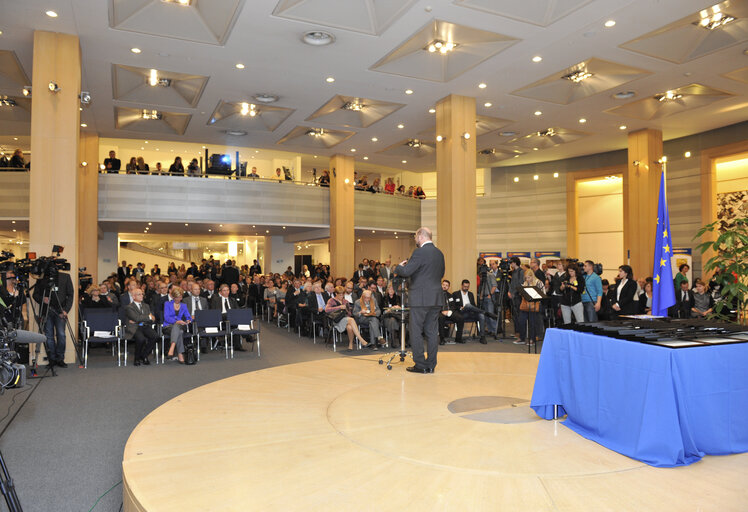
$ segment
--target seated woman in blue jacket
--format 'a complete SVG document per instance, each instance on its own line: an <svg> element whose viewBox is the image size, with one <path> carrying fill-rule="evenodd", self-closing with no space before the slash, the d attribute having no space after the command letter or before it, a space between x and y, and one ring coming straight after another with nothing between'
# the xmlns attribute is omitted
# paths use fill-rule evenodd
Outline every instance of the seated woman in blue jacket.
<svg viewBox="0 0 748 512"><path fill-rule="evenodd" d="M183 337L188 325L193 321L188 311L188 306L182 302L183 290L177 286L173 286L170 292L171 300L164 303L164 316L163 333L170 332L170 339L171 343L169 349L168 356L171 361L178 360L180 364L184 364L184 346ZM175 357L175 348L177 354Z"/></svg>

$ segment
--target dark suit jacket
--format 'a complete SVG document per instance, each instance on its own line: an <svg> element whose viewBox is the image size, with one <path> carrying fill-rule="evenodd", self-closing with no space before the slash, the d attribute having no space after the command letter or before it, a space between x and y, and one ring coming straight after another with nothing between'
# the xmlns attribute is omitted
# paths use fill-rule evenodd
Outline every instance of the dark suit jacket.
<svg viewBox="0 0 748 512"><path fill-rule="evenodd" d="M186 304L189 312L193 319L195 315L195 311L193 305L193 297L190 293L183 296L182 302ZM201 307L201 310L205 310L209 309L209 305L207 299L201 296L198 296Z"/></svg>
<svg viewBox="0 0 748 512"><path fill-rule="evenodd" d="M64 272L60 272L59 275L57 290L57 299L50 297L49 303L51 310L60 313L63 311L68 313L74 304L74 289L70 275ZM33 297L36 302L42 305L42 312L46 312L46 307L42 304L45 290L42 286L34 289Z"/></svg>
<svg viewBox="0 0 748 512"><path fill-rule="evenodd" d="M687 291L687 300L683 301L683 291L679 289L675 293L676 300L675 309L675 313L676 317L681 318L691 318L691 311L694 306L694 298L692 289Z"/></svg>
<svg viewBox="0 0 748 512"><path fill-rule="evenodd" d="M351 279L352 282L353 280L354 286L358 283L360 278L365 277L368 281L369 275L367 271L368 270L361 270L357 269Z"/></svg>
<svg viewBox="0 0 748 512"><path fill-rule="evenodd" d="M415 249L405 266L398 265L395 270L396 275L410 278L409 293L409 307L442 307L441 280L444 274L445 266L444 257L441 251L432 243L426 243L422 247Z"/></svg>
<svg viewBox="0 0 748 512"><path fill-rule="evenodd" d="M172 300L168 294L162 297L160 294L156 293L152 298L150 304L150 308L152 313L156 319L157 323L162 324L164 321L164 304L170 300Z"/></svg>
<svg viewBox="0 0 748 512"><path fill-rule="evenodd" d="M384 278L387 281L391 280L393 276L392 271L390 268L383 264L380 268L380 276Z"/></svg>
<svg viewBox="0 0 748 512"><path fill-rule="evenodd" d="M116 158L113 159L107 158L103 161L106 169L107 164L111 162L111 170L115 170L118 171L121 169L121 160Z"/></svg>
<svg viewBox="0 0 748 512"><path fill-rule="evenodd" d="M125 307L126 327L125 325L125 331L126 339L131 340L138 328L139 323L151 324L152 321L150 317L151 313L150 307L142 301L141 304L141 313L133 301Z"/></svg>
<svg viewBox="0 0 748 512"><path fill-rule="evenodd" d="M210 309L222 310L222 302L223 298L218 294L214 294L210 302ZM229 305L229 309L238 309L239 305L235 299L231 297L228 297Z"/></svg>
<svg viewBox="0 0 748 512"><path fill-rule="evenodd" d="M451 309L458 311L464 306L462 299L462 294L461 290L456 290L458 291L453 292L451 296L452 300L450 303ZM473 292L468 291L468 295L469 301L471 305L476 306L475 299Z"/></svg>
<svg viewBox="0 0 748 512"><path fill-rule="evenodd" d="M236 267L232 266L230 267L225 267L221 274L221 278L222 282L230 286L231 284L238 283L240 275L239 271Z"/></svg>
<svg viewBox="0 0 748 512"><path fill-rule="evenodd" d="M317 313L319 307L316 293L312 292L307 294L307 308L311 311ZM323 310L330 298L329 294L323 291L321 295L322 295L324 301Z"/></svg>
<svg viewBox="0 0 748 512"><path fill-rule="evenodd" d="M637 282L631 279L628 279L620 293L620 298L618 295L618 287L620 286L620 282L611 289L611 306L617 303L621 310L615 313L618 315L633 315L638 314L638 304L634 300L637 289Z"/></svg>

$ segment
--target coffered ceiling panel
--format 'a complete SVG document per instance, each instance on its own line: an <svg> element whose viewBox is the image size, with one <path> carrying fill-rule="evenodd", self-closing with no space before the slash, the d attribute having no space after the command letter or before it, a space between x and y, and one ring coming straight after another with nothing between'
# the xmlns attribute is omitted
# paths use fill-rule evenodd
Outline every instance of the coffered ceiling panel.
<svg viewBox="0 0 748 512"><path fill-rule="evenodd" d="M336 28L344 29L374 35L381 35L392 22L411 7L418 0L281 0L274 9L273 14L278 17Z"/></svg>
<svg viewBox="0 0 748 512"><path fill-rule="evenodd" d="M745 83L748 83L748 67L744 67L730 72L722 76L724 76L731 79Z"/></svg>
<svg viewBox="0 0 748 512"><path fill-rule="evenodd" d="M490 148L485 148L477 152L476 165L479 167L489 167L498 162L512 158L525 153L524 151L508 149Z"/></svg>
<svg viewBox="0 0 748 512"><path fill-rule="evenodd" d="M295 109L258 104L253 104L245 102L229 102L221 100L212 114L207 124L231 131L261 131L272 132L293 113Z"/></svg>
<svg viewBox="0 0 748 512"><path fill-rule="evenodd" d="M369 69L376 71L438 82L448 82L484 61L518 42L518 39L499 34L439 20L432 20ZM452 49L444 52L438 49L448 46Z"/></svg>
<svg viewBox="0 0 748 512"><path fill-rule="evenodd" d="M31 99L24 97L0 95L0 122L31 122ZM6 103L14 103L14 105L8 104Z"/></svg>
<svg viewBox="0 0 748 512"><path fill-rule="evenodd" d="M590 58L571 67L553 74L541 80L513 92L514 95L526 97L559 104L569 104L650 74L648 71L596 58Z"/></svg>
<svg viewBox="0 0 748 512"><path fill-rule="evenodd" d="M150 109L119 107L117 105L114 110L115 124L115 128L119 130L135 131L139 132L155 134L172 134L183 135L192 116L188 114L160 111L158 111L159 118L146 119L144 115L151 116L157 112Z"/></svg>
<svg viewBox="0 0 748 512"><path fill-rule="evenodd" d="M435 156L435 143L431 140L427 141L420 139L404 139L378 152L385 155L409 158L422 158Z"/></svg>
<svg viewBox="0 0 748 512"><path fill-rule="evenodd" d="M518 1L496 0L454 0L455 4L537 25L547 26L593 1L591 0L526 0Z"/></svg>
<svg viewBox="0 0 748 512"><path fill-rule="evenodd" d="M514 121L499 118L477 115L476 118L476 136L480 136L500 129L512 123Z"/></svg>
<svg viewBox="0 0 748 512"><path fill-rule="evenodd" d="M123 101L129 101L141 104L155 105L171 107L192 108L196 107L208 81L209 77L198 75L191 75L167 71L113 64L112 69L113 99Z"/></svg>
<svg viewBox="0 0 748 512"><path fill-rule="evenodd" d="M307 118L306 121L318 120L325 123L356 128L365 128L377 122L403 107L403 104L358 97L337 95Z"/></svg>
<svg viewBox="0 0 748 512"><path fill-rule="evenodd" d="M693 84L665 92L605 111L609 113L637 119L650 120L664 117L707 105L719 100L731 97L732 94L700 84Z"/></svg>
<svg viewBox="0 0 748 512"><path fill-rule="evenodd" d="M25 72L14 51L6 50L0 50L0 91L6 94L19 94L24 86L31 85L31 81Z"/></svg>
<svg viewBox="0 0 748 512"><path fill-rule="evenodd" d="M302 148L317 149L325 149L333 147L343 142L353 136L356 132L339 130L333 130L304 126L297 126L276 143L281 144L291 145Z"/></svg>
<svg viewBox="0 0 748 512"><path fill-rule="evenodd" d="M571 142L573 142L589 135L589 133L557 127L553 127L541 131L532 133L528 135L510 140L507 144L527 148L533 148L544 149Z"/></svg>
<svg viewBox="0 0 748 512"><path fill-rule="evenodd" d="M663 27L621 45L622 48L675 63L683 63L712 53L748 39L748 0L731 0L710 6Z"/></svg>
<svg viewBox="0 0 748 512"><path fill-rule="evenodd" d="M152 0L109 0L109 21L112 28L122 30L218 45L223 45L226 41L245 0L189 0L185 6L176 1Z"/></svg>

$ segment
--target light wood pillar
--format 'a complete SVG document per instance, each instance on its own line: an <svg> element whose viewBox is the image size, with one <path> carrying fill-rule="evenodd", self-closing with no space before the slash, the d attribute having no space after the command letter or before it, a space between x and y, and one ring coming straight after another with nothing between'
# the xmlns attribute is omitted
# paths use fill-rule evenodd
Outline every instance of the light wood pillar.
<svg viewBox="0 0 748 512"><path fill-rule="evenodd" d="M92 275L94 283L99 283L98 270L98 155L99 138L97 134L91 133L81 133L78 154L79 175L78 188L79 192L78 213L79 244L78 251L79 267L87 267L87 273Z"/></svg>
<svg viewBox="0 0 748 512"><path fill-rule="evenodd" d="M658 130L646 129L630 133L628 137L628 164L623 180L624 234L624 247L623 262L627 261L630 253L630 263L636 277L652 275L659 189L662 166L658 162L663 155L662 131Z"/></svg>
<svg viewBox="0 0 748 512"><path fill-rule="evenodd" d="M354 157L338 154L331 157L330 162L330 263L332 276L342 276L352 274L354 270L354 243L355 239L354 220Z"/></svg>
<svg viewBox="0 0 748 512"><path fill-rule="evenodd" d="M75 301L77 305L78 231L77 207L78 203L79 97L81 82L81 62L78 36L41 31L35 31L34 36L33 60L31 142L32 166L30 174L30 251L35 251L40 256L49 256L53 244L65 246L65 250L62 256L70 262L71 269L70 273L75 291ZM65 361L70 363L75 361L75 349L68 332ZM77 324L77 307L72 307L69 316L70 324L75 332ZM51 92L48 87L49 82L55 82L61 89L57 92Z"/></svg>
<svg viewBox="0 0 748 512"><path fill-rule="evenodd" d="M461 279L469 279L475 291L477 247L476 225L476 110L474 98L455 95L450 95L438 102L436 106L436 134L444 139L436 144L437 198L437 218L438 236L437 245L445 255L445 278L450 280L453 289L458 289Z"/></svg>

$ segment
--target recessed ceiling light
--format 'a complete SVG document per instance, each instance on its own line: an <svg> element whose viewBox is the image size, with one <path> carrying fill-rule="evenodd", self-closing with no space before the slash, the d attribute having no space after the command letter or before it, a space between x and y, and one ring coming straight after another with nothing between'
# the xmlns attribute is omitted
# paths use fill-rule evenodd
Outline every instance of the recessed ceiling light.
<svg viewBox="0 0 748 512"><path fill-rule="evenodd" d="M532 58L532 62L538 63L542 61L543 60L541 56L535 56Z"/></svg>
<svg viewBox="0 0 748 512"><path fill-rule="evenodd" d="M514 177L513 180L515 183L519 181L519 177Z"/></svg>
<svg viewBox="0 0 748 512"><path fill-rule="evenodd" d="M402 124L398 124L397 127L399 129L403 129L404 127L404 125Z"/></svg>
<svg viewBox="0 0 748 512"><path fill-rule="evenodd" d="M223 227L223 225L221 224L219 224L219 227ZM254 226L253 225L253 227L254 227Z"/></svg>
<svg viewBox="0 0 748 512"><path fill-rule="evenodd" d="M189 224L187 223L184 224L185 226L189 226Z"/></svg>
<svg viewBox="0 0 748 512"><path fill-rule="evenodd" d="M148 225L151 226L152 224L152 222L149 222Z"/></svg>
<svg viewBox="0 0 748 512"><path fill-rule="evenodd" d="M245 69L245 65L241 63L238 63L234 66L238 69Z"/></svg>
<svg viewBox="0 0 748 512"><path fill-rule="evenodd" d="M604 25L605 27L610 28L616 25L616 21L614 20L609 20L604 23Z"/></svg>
<svg viewBox="0 0 748 512"><path fill-rule="evenodd" d="M409 89L407 89L406 91L405 89L405 94L409 95L413 94L413 90Z"/></svg>
<svg viewBox="0 0 748 512"><path fill-rule="evenodd" d="M580 118L578 122L583 124L587 122L586 118Z"/></svg>
<svg viewBox="0 0 748 512"><path fill-rule="evenodd" d="M254 96L255 101L262 103L272 103L278 101L279 97L278 96L266 93L261 93Z"/></svg>
<svg viewBox="0 0 748 512"><path fill-rule="evenodd" d="M689 158L691 157L691 153L690 151L686 151L684 154L685 158Z"/></svg>
<svg viewBox="0 0 748 512"><path fill-rule="evenodd" d="M363 159L363 160L367 160L370 158L368 156L364 156Z"/></svg>
<svg viewBox="0 0 748 512"><path fill-rule="evenodd" d="M615 99L623 100L625 99L629 99L635 96L637 94L633 91L622 91L615 93L611 96Z"/></svg>
<svg viewBox="0 0 748 512"><path fill-rule="evenodd" d="M485 89L487 86L488 85L484 83L480 83L479 85L478 83L478 87L481 89Z"/></svg>
<svg viewBox="0 0 748 512"><path fill-rule="evenodd" d="M542 111L535 111L534 114L536 116L540 116L542 115Z"/></svg>
<svg viewBox="0 0 748 512"><path fill-rule="evenodd" d="M325 79L327 83L333 83L335 80L335 78L333 77L328 77Z"/></svg>
<svg viewBox="0 0 748 512"><path fill-rule="evenodd" d="M328 45L334 42L335 38L333 34L322 31L316 30L314 31L310 31L303 34L302 39L303 42L309 45L316 46L323 46Z"/></svg>
<svg viewBox="0 0 748 512"><path fill-rule="evenodd" d="M133 53L138 54L142 53L141 52L141 49L136 47L132 47L130 51Z"/></svg>
<svg viewBox="0 0 748 512"><path fill-rule="evenodd" d="M350 151L352 152L356 152L356 148L351 148Z"/></svg>
<svg viewBox="0 0 748 512"><path fill-rule="evenodd" d="M619 130L626 130L627 128L627 126L625 125L621 125L620 127L619 125Z"/></svg>
<svg viewBox="0 0 748 512"><path fill-rule="evenodd" d="M53 11L54 10L49 10L45 12L48 17L54 18L58 17L58 16L57 12Z"/></svg>
<svg viewBox="0 0 748 512"><path fill-rule="evenodd" d="M533 180L537 181L539 180L539 176L538 175L534 175L533 178Z"/></svg>
<svg viewBox="0 0 748 512"><path fill-rule="evenodd" d="M266 233L269 233L269 230L266 230Z"/></svg>
<svg viewBox="0 0 748 512"><path fill-rule="evenodd" d="M0 34L1 36L3 32L1 31L3 30L0 30Z"/></svg>
<svg viewBox="0 0 748 512"><path fill-rule="evenodd" d="M428 111L429 113L434 114L436 111L436 109L434 108L430 108Z"/></svg>
<svg viewBox="0 0 748 512"><path fill-rule="evenodd" d="M86 123L81 123L80 126L84 128L88 126Z"/></svg>
<svg viewBox="0 0 748 512"><path fill-rule="evenodd" d="M535 150L533 151L537 151L540 149L536 147L535 147L531 149Z"/></svg>
<svg viewBox="0 0 748 512"><path fill-rule="evenodd" d="M212 229L209 228L208 231L211 232L212 232Z"/></svg>
<svg viewBox="0 0 748 512"><path fill-rule="evenodd" d="M484 102L484 107L488 108L491 107L492 107L492 103L490 102L486 102L485 104Z"/></svg>
<svg viewBox="0 0 748 512"><path fill-rule="evenodd" d="M554 172L553 176L554 178L558 178L559 177L559 173L558 172Z"/></svg>
<svg viewBox="0 0 748 512"><path fill-rule="evenodd" d="M407 163L407 160L402 160L402 163L405 164Z"/></svg>

